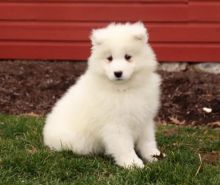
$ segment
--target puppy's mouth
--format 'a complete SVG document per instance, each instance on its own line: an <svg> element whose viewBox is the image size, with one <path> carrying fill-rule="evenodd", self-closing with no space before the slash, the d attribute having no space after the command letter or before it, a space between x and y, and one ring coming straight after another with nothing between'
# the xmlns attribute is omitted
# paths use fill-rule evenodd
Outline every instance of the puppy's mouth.
<svg viewBox="0 0 220 185"><path fill-rule="evenodd" d="M114 83L118 83L118 84L127 82L127 80L128 82L130 78L122 77L109 77L108 75L108 80L109 80Z"/></svg>
<svg viewBox="0 0 220 185"><path fill-rule="evenodd" d="M125 78L116 78L111 81L115 82L117 84L122 84L127 82L129 80Z"/></svg>
<svg viewBox="0 0 220 185"><path fill-rule="evenodd" d="M121 81L125 79L122 78L115 78L116 81Z"/></svg>
<svg viewBox="0 0 220 185"><path fill-rule="evenodd" d="M130 80L132 78L127 78L123 76L121 77L115 77L110 80L113 81L116 83L124 83Z"/></svg>

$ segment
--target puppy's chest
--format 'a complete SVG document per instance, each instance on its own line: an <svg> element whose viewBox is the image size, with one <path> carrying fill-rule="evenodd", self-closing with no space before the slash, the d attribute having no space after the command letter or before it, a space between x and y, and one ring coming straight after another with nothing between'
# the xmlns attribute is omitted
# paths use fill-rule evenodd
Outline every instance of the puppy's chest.
<svg viewBox="0 0 220 185"><path fill-rule="evenodd" d="M116 93L106 98L100 102L101 104L102 110L107 112L105 114L110 116L111 117L118 117L118 119L130 120L137 121L141 121L146 118L150 105L148 105L148 102L146 94L142 93L133 93L119 92L121 93Z"/></svg>
<svg viewBox="0 0 220 185"><path fill-rule="evenodd" d="M135 97L131 98L125 98L125 99L121 105L121 106L122 107L118 106L118 111L121 117L128 118L129 120L134 119L136 121L140 121L145 118L146 115L148 111L148 107L147 100L143 98L138 97Z"/></svg>

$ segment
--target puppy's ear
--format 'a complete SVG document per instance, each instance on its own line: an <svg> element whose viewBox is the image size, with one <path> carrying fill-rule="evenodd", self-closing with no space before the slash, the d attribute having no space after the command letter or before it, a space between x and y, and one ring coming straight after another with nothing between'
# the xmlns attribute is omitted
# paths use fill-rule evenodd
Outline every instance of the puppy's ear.
<svg viewBox="0 0 220 185"><path fill-rule="evenodd" d="M138 23L134 23L133 26L134 29L133 36L135 40L140 41L145 43L148 42L148 35L147 30L142 22L136 22Z"/></svg>
<svg viewBox="0 0 220 185"><path fill-rule="evenodd" d="M90 37L91 41L93 46L97 46L102 44L103 40L103 39L99 33L98 34L99 30L93 29Z"/></svg>

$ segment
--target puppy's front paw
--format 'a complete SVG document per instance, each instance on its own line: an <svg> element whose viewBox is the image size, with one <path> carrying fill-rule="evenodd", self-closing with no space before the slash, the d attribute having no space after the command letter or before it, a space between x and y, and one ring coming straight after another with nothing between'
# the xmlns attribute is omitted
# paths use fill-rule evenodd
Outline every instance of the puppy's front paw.
<svg viewBox="0 0 220 185"><path fill-rule="evenodd" d="M165 157L166 155L160 152L157 148L152 148L154 149L151 149L146 152L145 153L143 157L146 161L150 162L154 162L159 160L157 159L161 159Z"/></svg>
<svg viewBox="0 0 220 185"><path fill-rule="evenodd" d="M134 167L139 168L144 168L144 164L142 160L137 157L132 157L134 158L126 158L128 159L124 158L123 160L123 158L115 162L118 164L118 165L124 168L130 169L132 168L136 168Z"/></svg>

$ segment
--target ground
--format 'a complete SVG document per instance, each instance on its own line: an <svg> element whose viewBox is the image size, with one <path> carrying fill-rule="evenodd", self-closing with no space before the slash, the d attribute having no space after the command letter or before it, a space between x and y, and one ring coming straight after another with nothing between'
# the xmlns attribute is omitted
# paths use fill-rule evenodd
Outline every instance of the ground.
<svg viewBox="0 0 220 185"><path fill-rule="evenodd" d="M220 162L219 158L220 142L220 136L218 130L204 127L196 128L186 126L164 125L159 125L157 133L157 137L159 148L168 156L156 163L146 164L144 169L125 170L120 167L116 166L111 158L104 156L79 156L75 155L71 152L54 152L43 146L42 139L42 127L44 123L44 119L39 117L35 118L32 117L0 115L0 181L2 185L38 185L42 184L53 185L64 185L79 184L86 185L90 184L97 185L103 185L107 184L112 185L172 185L177 184L204 185L218 185L220 181Z"/></svg>
<svg viewBox="0 0 220 185"><path fill-rule="evenodd" d="M76 80L86 69L86 62L50 62L28 61L24 62L18 61L0 61L1 68L0 69L0 112L3 113L21 115L19 114L40 115L45 115L49 111L56 101L67 89L70 85L74 84ZM162 86L161 109L157 119L158 122L163 123L185 124L202 125L208 125L214 127L220 127L220 75L216 75L188 70L176 73L174 72L169 72L159 71L163 79ZM203 108L211 108L211 112L209 113L203 110Z"/></svg>

